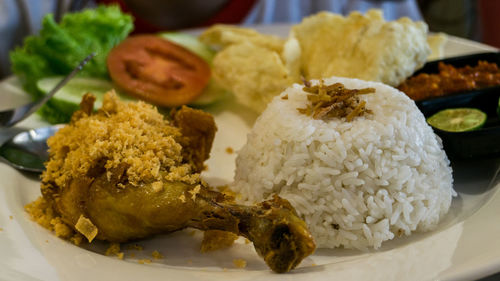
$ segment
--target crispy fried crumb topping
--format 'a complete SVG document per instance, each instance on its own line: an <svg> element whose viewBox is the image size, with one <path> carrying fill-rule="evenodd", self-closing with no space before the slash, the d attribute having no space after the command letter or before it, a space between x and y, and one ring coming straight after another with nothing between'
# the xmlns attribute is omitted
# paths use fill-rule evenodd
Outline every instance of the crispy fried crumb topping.
<svg viewBox="0 0 500 281"><path fill-rule="evenodd" d="M235 266L235 267L240 268L244 268L248 265L247 264L246 260L242 259L235 259L234 258L233 263Z"/></svg>
<svg viewBox="0 0 500 281"><path fill-rule="evenodd" d="M87 239L90 243L97 235L98 231L97 227L93 224L91 220L87 218L82 215L81 214L75 226L75 229L87 238Z"/></svg>
<svg viewBox="0 0 500 281"><path fill-rule="evenodd" d="M50 161L46 163L47 169L42 178L42 182L59 187L65 187L71 179L91 176L92 172L101 169L105 169L109 180L117 174L124 174L131 185L139 186L143 183L161 182L165 180L179 180L189 183L196 182L198 175L191 175L191 166L183 162L182 147L180 143L181 133L178 128L173 126L152 106L142 102L132 103L120 102L114 93L110 92L104 96L102 108L95 114L81 110L73 116L71 123L48 140L50 156ZM160 184L154 184L155 191L161 189ZM92 100L87 101L92 104Z"/></svg>
<svg viewBox="0 0 500 281"><path fill-rule="evenodd" d="M230 232L218 230L208 230L204 232L203 239L201 245L200 251L203 253L210 252L231 247L236 239L238 238L238 235Z"/></svg>
<svg viewBox="0 0 500 281"><path fill-rule="evenodd" d="M59 215L55 210L53 206L53 201L46 200L44 197L40 196L38 199L26 205L25 209L32 219L45 228L49 230L54 232L57 237L59 237L70 240L72 242L76 245L80 245L83 241L84 237L83 235L74 231L71 227L64 223Z"/></svg>
<svg viewBox="0 0 500 281"><path fill-rule="evenodd" d="M366 109L366 101L360 100L359 95L367 94L376 92L374 88L352 89L346 89L342 83L335 83L331 85L325 85L322 79L319 84L314 86L308 81L304 81L303 91L308 93L307 98L310 103L308 104L306 108L296 108L300 113L308 115L315 119L344 118L349 122L353 120L356 116L361 116L366 113L371 113L370 109Z"/></svg>

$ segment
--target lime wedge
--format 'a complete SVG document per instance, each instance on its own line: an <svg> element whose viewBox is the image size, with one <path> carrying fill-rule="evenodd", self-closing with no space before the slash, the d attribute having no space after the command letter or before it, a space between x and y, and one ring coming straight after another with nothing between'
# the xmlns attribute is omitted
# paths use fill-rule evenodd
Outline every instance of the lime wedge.
<svg viewBox="0 0 500 281"><path fill-rule="evenodd" d="M445 131L452 132L462 132L469 131L481 128L484 124L487 118L486 114L480 110L473 108L456 108L452 109L446 109L438 112L427 119L428 123L435 128Z"/></svg>

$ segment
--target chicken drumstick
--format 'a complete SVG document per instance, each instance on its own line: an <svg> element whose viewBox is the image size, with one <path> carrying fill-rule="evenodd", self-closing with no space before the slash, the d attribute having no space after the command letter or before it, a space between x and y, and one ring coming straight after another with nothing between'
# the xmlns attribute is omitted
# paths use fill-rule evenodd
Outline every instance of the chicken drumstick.
<svg viewBox="0 0 500 281"><path fill-rule="evenodd" d="M288 201L277 196L272 199L253 206L238 205L228 196L210 189L199 177L204 162L208 157L216 129L213 117L207 113L185 107L172 114L172 122L165 121L155 109L141 102L126 104L121 102L112 94L106 94L101 110L93 114L93 97L87 94L81 102L81 110L74 114L71 123L60 131L48 141L50 157L46 171L42 177L42 194L46 200L53 202L53 206L64 222L90 239L94 238L115 242L122 242L175 231L188 227L204 230L218 230L229 231L247 238L252 241L257 252L274 272L286 272L294 268L315 249L315 244L304 221L300 219Z"/></svg>

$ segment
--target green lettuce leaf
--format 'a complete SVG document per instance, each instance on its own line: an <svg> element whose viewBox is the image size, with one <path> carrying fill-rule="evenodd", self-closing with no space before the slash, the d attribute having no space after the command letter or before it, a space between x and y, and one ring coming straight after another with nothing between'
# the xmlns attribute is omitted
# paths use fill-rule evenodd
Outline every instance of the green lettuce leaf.
<svg viewBox="0 0 500 281"><path fill-rule="evenodd" d="M60 75L67 75L82 60L89 54L93 52L98 53L83 69L79 75L90 77L109 78L105 60L110 50L127 36L133 28L133 20L131 16L121 12L117 6L100 6L94 9L90 9L75 13L66 14L58 25L51 14L44 17L39 35L30 36L26 38L23 45L10 53L13 73L19 77L25 90L36 98L44 94L37 87L37 81L43 78ZM52 100L38 112L51 123L61 123L68 122L74 107L69 110L62 110L58 102ZM63 106L63 109L69 109Z"/></svg>

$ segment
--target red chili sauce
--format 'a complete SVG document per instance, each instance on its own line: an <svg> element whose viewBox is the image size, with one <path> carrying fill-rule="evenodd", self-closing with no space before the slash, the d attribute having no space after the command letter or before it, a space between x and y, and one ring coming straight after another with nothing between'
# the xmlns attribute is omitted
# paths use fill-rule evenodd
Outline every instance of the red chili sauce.
<svg viewBox="0 0 500 281"><path fill-rule="evenodd" d="M422 73L416 76L408 78L397 88L405 93L411 98L416 101L442 96L463 91L483 88L500 85L500 71L497 64L484 61L479 61L477 66L472 67L468 66L457 68L451 65L440 62L438 66L440 73L432 74Z"/></svg>

